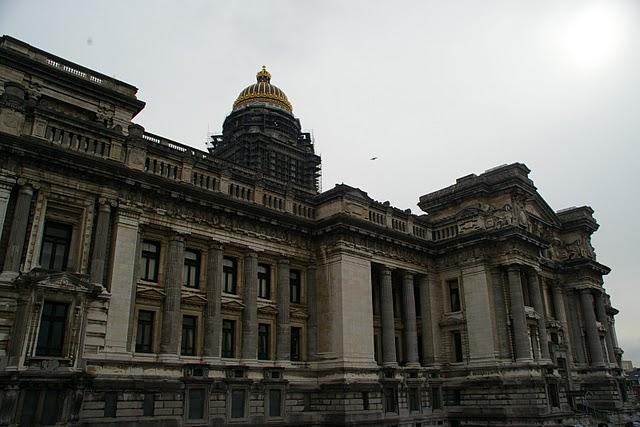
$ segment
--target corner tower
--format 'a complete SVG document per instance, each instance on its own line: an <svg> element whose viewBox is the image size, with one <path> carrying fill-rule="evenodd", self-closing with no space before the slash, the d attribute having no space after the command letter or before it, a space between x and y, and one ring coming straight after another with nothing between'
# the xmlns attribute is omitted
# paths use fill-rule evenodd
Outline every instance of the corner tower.
<svg viewBox="0 0 640 427"><path fill-rule="evenodd" d="M319 156L315 154L312 140L309 133L301 132L300 121L293 116L291 104L283 91L271 83L271 75L264 66L256 75L257 82L242 90L233 105L233 109L223 123L223 135L212 137L210 153L217 157L232 161L262 174L264 178L279 186L286 187L290 186L306 192L317 192L319 188L320 166L321 161Z"/></svg>

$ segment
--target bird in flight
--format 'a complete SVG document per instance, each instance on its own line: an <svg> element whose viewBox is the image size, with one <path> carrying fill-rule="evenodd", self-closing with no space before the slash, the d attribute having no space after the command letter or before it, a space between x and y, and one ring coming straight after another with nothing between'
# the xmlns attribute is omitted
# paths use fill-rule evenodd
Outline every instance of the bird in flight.
<svg viewBox="0 0 640 427"><path fill-rule="evenodd" d="M376 156L373 157L369 159L371 160L375 160L379 158Z"/></svg>

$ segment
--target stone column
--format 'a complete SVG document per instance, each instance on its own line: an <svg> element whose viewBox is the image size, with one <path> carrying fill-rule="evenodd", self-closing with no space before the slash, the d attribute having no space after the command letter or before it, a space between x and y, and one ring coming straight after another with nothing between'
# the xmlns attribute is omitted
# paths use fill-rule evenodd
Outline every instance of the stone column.
<svg viewBox="0 0 640 427"><path fill-rule="evenodd" d="M210 358L219 358L221 355L220 351L222 322L221 307L221 300L223 273L223 246L217 242L213 242L208 246L207 261L207 271L206 284L207 302L204 319L205 328L204 333L204 356Z"/></svg>
<svg viewBox="0 0 640 427"><path fill-rule="evenodd" d="M613 364L617 364L616 358L615 356L614 345L610 331L610 326L608 321L608 317L606 313L604 302L604 296L602 292L601 292L596 295L596 304L597 316L600 322L605 328L606 333L605 337L609 362Z"/></svg>
<svg viewBox="0 0 640 427"><path fill-rule="evenodd" d="M576 363L582 364L587 363L587 358L585 352L585 347L583 344L583 340L582 331L578 315L580 310L580 303L577 296L574 292L567 293L567 304L569 315L569 326L571 337L571 346L574 353Z"/></svg>
<svg viewBox="0 0 640 427"><path fill-rule="evenodd" d="M16 277L20 271L20 264L23 251L29 218L31 202L33 195L33 188L27 185L22 185L18 192L13 218L11 226L2 275L0 275L0 279L10 280Z"/></svg>
<svg viewBox="0 0 640 427"><path fill-rule="evenodd" d="M4 226L8 204L13 186L15 185L15 179L11 177L0 176L0 235L1 237Z"/></svg>
<svg viewBox="0 0 640 427"><path fill-rule="evenodd" d="M135 274L136 263L139 256L138 243L139 213L118 208L114 233L112 253L112 266L109 284L110 298L107 321L107 326L105 340L105 352L114 353L127 353L128 333L130 329L131 307L134 302L137 278Z"/></svg>
<svg viewBox="0 0 640 427"><path fill-rule="evenodd" d="M408 367L416 367L420 366L418 354L417 332L414 287L414 275L409 272L404 272L403 277L404 316L404 337L406 345L406 361Z"/></svg>
<svg viewBox="0 0 640 427"><path fill-rule="evenodd" d="M434 363L434 350L433 343L432 320L430 305L431 303L431 294L427 275L418 277L420 297L421 323L422 337L422 352L423 358L422 363L425 365L429 365Z"/></svg>
<svg viewBox="0 0 640 427"><path fill-rule="evenodd" d="M93 244L92 258L91 263L90 278L92 282L101 284L104 283L104 274L109 238L111 207L105 199L100 199L99 204L99 208L96 223L96 229Z"/></svg>
<svg viewBox="0 0 640 427"><path fill-rule="evenodd" d="M583 317L584 326L591 357L591 362L592 366L604 366L604 361L598 328L597 327L596 319L593 302L593 296L590 289L582 289L580 292L580 301Z"/></svg>
<svg viewBox="0 0 640 427"><path fill-rule="evenodd" d="M16 300L16 308L13 329L9 339L7 351L8 361L8 366L20 366L24 355L25 341L28 331L29 318L33 310L33 305L32 296L20 295Z"/></svg>
<svg viewBox="0 0 640 427"><path fill-rule="evenodd" d="M318 348L318 339L317 335L318 327L318 311L317 300L316 277L316 265L311 265L307 267L306 282L306 300L309 318L308 317L307 330L307 358L310 360L317 358Z"/></svg>
<svg viewBox="0 0 640 427"><path fill-rule="evenodd" d="M285 259L279 259L277 266L277 302L278 306L277 325L277 360L290 360L290 342L291 338L290 333L289 305L290 301L290 271L289 260Z"/></svg>
<svg viewBox="0 0 640 427"><path fill-rule="evenodd" d="M381 270L381 311L382 333L383 361L383 366L397 366L395 343L395 325L393 305L393 295L391 270L384 266Z"/></svg>
<svg viewBox="0 0 640 427"><path fill-rule="evenodd" d="M162 325L162 330L160 344L160 349L161 357L167 360L172 360L176 358L179 352L182 318L180 306L183 275L185 240L183 236L175 232L170 238L168 251L165 263L165 296L163 308Z"/></svg>
<svg viewBox="0 0 640 427"><path fill-rule="evenodd" d="M243 332L242 341L242 359L251 360L257 360L257 342L258 338L257 329L258 325L257 316L257 268L258 266L257 253L251 252L245 255L244 264L244 305L242 331Z"/></svg>
<svg viewBox="0 0 640 427"><path fill-rule="evenodd" d="M523 293L521 280L520 267L513 265L508 267L508 274L509 290L511 302L511 314L516 357L516 361L530 361L531 359L529 339L527 329L526 317L524 307Z"/></svg>
<svg viewBox="0 0 640 427"><path fill-rule="evenodd" d="M573 354L573 349L574 343L573 343L568 329L568 325L562 289L558 286L553 286L553 296L554 304L556 312L557 319L561 324L563 333L568 347L569 354ZM572 364L573 360L570 357L567 361L568 364Z"/></svg>
<svg viewBox="0 0 640 427"><path fill-rule="evenodd" d="M535 310L539 315L538 324L538 334L540 345L540 356L543 361L548 361L550 358L548 343L548 336L546 327L545 312L541 292L538 274L534 271L530 271L528 274L529 293Z"/></svg>

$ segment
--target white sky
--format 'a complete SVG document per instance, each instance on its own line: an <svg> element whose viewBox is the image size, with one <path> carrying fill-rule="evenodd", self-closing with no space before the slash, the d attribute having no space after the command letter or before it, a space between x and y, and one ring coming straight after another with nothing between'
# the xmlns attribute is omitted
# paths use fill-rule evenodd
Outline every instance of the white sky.
<svg viewBox="0 0 640 427"><path fill-rule="evenodd" d="M604 284L621 313L617 318L617 333L626 358L640 365L640 315L637 285L640 237L640 197L638 173L640 119L640 3L633 1L434 1L132 1L34 1L0 0L0 33L14 36L42 49L137 86L147 106L135 120L149 131L203 149L207 131L218 132L239 91L255 81L255 72L265 63L273 75L272 82L286 92L304 128L313 132L323 163L323 189L341 182L364 189L372 198L417 212L418 196L452 184L458 177L515 161L526 163L541 194L554 209L589 204L601 226L592 239L600 261L613 269Z"/></svg>

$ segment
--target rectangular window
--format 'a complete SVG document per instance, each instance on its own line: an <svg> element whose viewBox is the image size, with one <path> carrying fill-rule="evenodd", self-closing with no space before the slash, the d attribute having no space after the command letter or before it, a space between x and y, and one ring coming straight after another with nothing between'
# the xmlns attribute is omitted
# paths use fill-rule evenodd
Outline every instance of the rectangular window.
<svg viewBox="0 0 640 427"><path fill-rule="evenodd" d="M420 411L420 402L419 389L414 387L410 388L409 389L409 407L410 411Z"/></svg>
<svg viewBox="0 0 640 427"><path fill-rule="evenodd" d="M268 324L260 323L258 325L258 340L259 338L258 347L258 360L269 360L269 351L270 327Z"/></svg>
<svg viewBox="0 0 640 427"><path fill-rule="evenodd" d="M551 407L555 408L559 408L560 406L558 388L557 384L553 383L549 383L548 386L549 403Z"/></svg>
<svg viewBox="0 0 640 427"><path fill-rule="evenodd" d="M40 421L40 425L46 426L50 425L54 425L58 422L64 401L64 392L56 389L47 389L44 393L44 399L42 405L42 413Z"/></svg>
<svg viewBox="0 0 640 427"><path fill-rule="evenodd" d="M111 418L116 417L117 407L117 392L106 392L104 395L105 404L104 409L104 417L109 417Z"/></svg>
<svg viewBox="0 0 640 427"><path fill-rule="evenodd" d="M451 333L452 339L453 353L454 361L460 363L458 362L463 362L463 357L462 336L459 330Z"/></svg>
<svg viewBox="0 0 640 427"><path fill-rule="evenodd" d="M234 352L235 344L235 321L231 320L223 319L222 344L222 357L231 358L235 357L235 350Z"/></svg>
<svg viewBox="0 0 640 427"><path fill-rule="evenodd" d="M236 259L228 257L223 257L223 269L224 291L225 293L236 294L237 292L237 263Z"/></svg>
<svg viewBox="0 0 640 427"><path fill-rule="evenodd" d="M232 389L231 394L231 418L245 418L245 398L246 394L245 390L241 389Z"/></svg>
<svg viewBox="0 0 640 427"><path fill-rule="evenodd" d="M442 408L441 392L439 387L432 387L431 390L431 406L433 410L440 409Z"/></svg>
<svg viewBox="0 0 640 427"><path fill-rule="evenodd" d="M143 416L154 416L155 398L155 394L153 393L145 393L144 395L143 410Z"/></svg>
<svg viewBox="0 0 640 427"><path fill-rule="evenodd" d="M269 417L280 417L282 410L281 411L282 403L282 390L278 389L270 389L269 392Z"/></svg>
<svg viewBox="0 0 640 427"><path fill-rule="evenodd" d="M195 356L196 352L196 348L195 344L196 338L196 333L197 317L193 316L188 316L183 316L182 328L181 351L181 355L191 356Z"/></svg>
<svg viewBox="0 0 640 427"><path fill-rule="evenodd" d="M188 390L188 420L200 420L204 418L205 390L200 388L192 388Z"/></svg>
<svg viewBox="0 0 640 427"><path fill-rule="evenodd" d="M301 327L291 327L291 336L290 345L291 343L290 359L293 361L301 361Z"/></svg>
<svg viewBox="0 0 640 427"><path fill-rule="evenodd" d="M160 251L160 246L158 242L144 240L142 244L142 259L141 263L142 275L142 279L153 282L157 282L158 278L158 271Z"/></svg>
<svg viewBox="0 0 640 427"><path fill-rule="evenodd" d="M416 315L417 318L421 318L421 311L422 313L421 307L420 290L420 286L416 283L413 288L414 294L415 311Z"/></svg>
<svg viewBox="0 0 640 427"><path fill-rule="evenodd" d="M63 354L63 348L65 327L68 305L64 303L51 302L45 301L43 306L36 350L36 356L48 356L61 357Z"/></svg>
<svg viewBox="0 0 640 427"><path fill-rule="evenodd" d="M63 271L66 269L71 241L72 231L72 225L50 221L46 221L45 224L40 259L40 264L43 269L54 271Z"/></svg>
<svg viewBox="0 0 640 427"><path fill-rule="evenodd" d="M35 408L37 408L39 397L39 390L35 390L25 389L24 394L21 413L19 426L30 426L35 425Z"/></svg>
<svg viewBox="0 0 640 427"><path fill-rule="evenodd" d="M290 270L290 302L298 304L301 302L301 272L297 270Z"/></svg>
<svg viewBox="0 0 640 427"><path fill-rule="evenodd" d="M392 387L388 387L384 389L385 411L386 412L396 412L396 392L394 388Z"/></svg>
<svg viewBox="0 0 640 427"><path fill-rule="evenodd" d="M450 308L451 312L457 312L461 311L461 304L459 284L457 279L447 280L447 284L449 292Z"/></svg>
<svg viewBox="0 0 640 427"><path fill-rule="evenodd" d="M183 281L183 285L187 287L195 288L199 287L200 274L201 258L201 253L198 251L187 249L184 253Z"/></svg>
<svg viewBox="0 0 640 427"><path fill-rule="evenodd" d="M270 299L271 278L270 271L270 266L265 264L258 264L258 297L265 299Z"/></svg>
<svg viewBox="0 0 640 427"><path fill-rule="evenodd" d="M139 310L138 315L135 352L148 353L153 352L153 334L154 312L145 310Z"/></svg>

